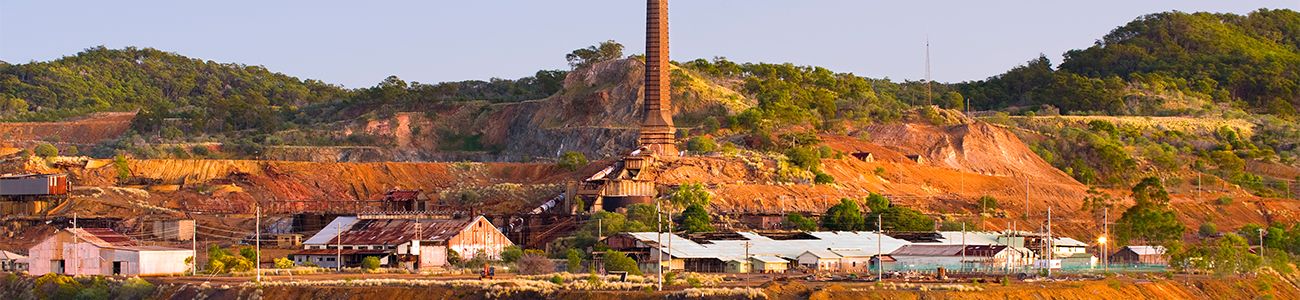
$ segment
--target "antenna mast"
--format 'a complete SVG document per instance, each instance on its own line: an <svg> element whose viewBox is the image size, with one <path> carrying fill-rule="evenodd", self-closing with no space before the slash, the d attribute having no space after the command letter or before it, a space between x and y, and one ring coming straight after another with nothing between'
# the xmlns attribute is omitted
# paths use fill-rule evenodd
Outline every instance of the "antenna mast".
<svg viewBox="0 0 1300 300"><path fill-rule="evenodd" d="M932 102L931 88L930 81L931 83L930 64L930 54L928 36L927 34L926 45L926 62L925 77L927 92L927 106L933 105Z"/></svg>

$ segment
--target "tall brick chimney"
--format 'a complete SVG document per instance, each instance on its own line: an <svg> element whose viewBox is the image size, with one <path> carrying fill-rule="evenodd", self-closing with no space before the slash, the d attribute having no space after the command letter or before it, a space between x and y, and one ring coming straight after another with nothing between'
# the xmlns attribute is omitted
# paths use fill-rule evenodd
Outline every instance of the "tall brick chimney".
<svg viewBox="0 0 1300 300"><path fill-rule="evenodd" d="M675 145L674 130L671 114L669 63L669 37L667 7L667 0L647 0L647 23L645 60L644 101L645 118L641 128L640 144L647 147L650 152L662 156L676 156L678 151Z"/></svg>

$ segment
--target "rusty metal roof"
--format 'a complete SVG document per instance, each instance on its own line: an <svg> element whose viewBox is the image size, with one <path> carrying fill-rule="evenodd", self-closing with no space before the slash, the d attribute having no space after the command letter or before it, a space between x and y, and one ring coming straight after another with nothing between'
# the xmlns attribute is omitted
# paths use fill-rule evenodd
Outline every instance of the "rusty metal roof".
<svg viewBox="0 0 1300 300"><path fill-rule="evenodd" d="M386 254L391 252L394 250L385 250L353 249L346 249L342 250L334 249L307 249L292 253L295 255L351 255L353 254L372 255Z"/></svg>
<svg viewBox="0 0 1300 300"><path fill-rule="evenodd" d="M480 217L473 218L441 219L359 219L344 228L341 234L330 239L326 244L332 245L339 244L348 245L398 245L415 239L426 240L441 240L451 238L467 227Z"/></svg>
<svg viewBox="0 0 1300 300"><path fill-rule="evenodd" d="M955 245L935 244L931 245L921 244L911 244L909 245L905 245L889 254L892 256L947 256L960 255L960 252L967 246L959 245Z"/></svg>
<svg viewBox="0 0 1300 300"><path fill-rule="evenodd" d="M117 233L107 228L67 228L66 230L81 239L85 241L100 247L123 247L140 246L134 241L127 237Z"/></svg>

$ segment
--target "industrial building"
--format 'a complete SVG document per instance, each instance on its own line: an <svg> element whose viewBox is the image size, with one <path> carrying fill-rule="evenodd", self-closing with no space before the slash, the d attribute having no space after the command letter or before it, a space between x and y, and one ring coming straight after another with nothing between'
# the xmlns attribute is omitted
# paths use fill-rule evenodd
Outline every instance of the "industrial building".
<svg viewBox="0 0 1300 300"><path fill-rule="evenodd" d="M413 269L442 267L447 265L448 250L454 251L462 257L468 258L480 254L492 259L499 259L502 249L514 244L483 216L458 218L431 218L415 216L381 215L363 215L355 217L338 217L318 233L303 243L304 250L294 253L294 260L298 263L312 262L322 267L337 267L340 259L344 267L357 267L366 256L379 257L383 265Z"/></svg>
<svg viewBox="0 0 1300 300"><path fill-rule="evenodd" d="M153 246L141 246L137 242L106 228L68 228L57 232L29 250L28 269L31 275L40 275L51 273L78 275L162 275L183 274L188 269L185 259L194 256L194 251L187 249Z"/></svg>

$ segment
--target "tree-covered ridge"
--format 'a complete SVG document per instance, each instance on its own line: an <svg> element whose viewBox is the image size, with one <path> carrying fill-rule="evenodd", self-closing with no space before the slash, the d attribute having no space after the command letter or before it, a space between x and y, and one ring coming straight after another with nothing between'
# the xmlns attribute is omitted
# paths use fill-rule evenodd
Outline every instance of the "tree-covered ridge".
<svg viewBox="0 0 1300 300"><path fill-rule="evenodd" d="M111 111L176 109L197 111L200 118L224 120L236 128L256 126L259 115L268 114L270 106L300 105L330 101L345 93L341 88L314 80L304 80L278 73L273 73L262 67L204 61L150 48L108 49L100 46L52 61L0 66L0 98L24 100L29 106L24 109L11 109L4 112L8 120L53 120L96 111Z"/></svg>
<svg viewBox="0 0 1300 300"><path fill-rule="evenodd" d="M1146 15L1114 30L1089 48L1068 51L1058 70L1054 70L1044 56L990 79L960 84L959 90L973 105L984 109L1051 104L1065 111L1101 111L1112 114L1127 113L1125 107L1147 99L1124 92L1127 86L1141 84L1159 84L1189 94L1197 94L1218 102L1226 102L1291 119L1296 115L1294 106L1300 104L1300 13L1290 10L1261 9L1245 16L1230 14L1167 12Z"/></svg>

